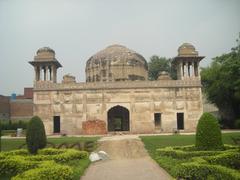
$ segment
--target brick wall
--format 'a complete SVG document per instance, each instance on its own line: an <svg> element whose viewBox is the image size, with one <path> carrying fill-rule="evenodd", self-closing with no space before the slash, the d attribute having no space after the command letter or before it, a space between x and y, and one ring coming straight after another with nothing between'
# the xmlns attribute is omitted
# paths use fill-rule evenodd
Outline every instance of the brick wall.
<svg viewBox="0 0 240 180"><path fill-rule="evenodd" d="M83 134L92 135L102 134L106 134L107 132L106 127L106 123L104 121L100 120L89 120L82 123Z"/></svg>
<svg viewBox="0 0 240 180"><path fill-rule="evenodd" d="M4 96L0 95L0 120L3 119L1 120L5 119L9 119L10 110L9 97Z"/></svg>
<svg viewBox="0 0 240 180"><path fill-rule="evenodd" d="M11 119L30 119L33 115L33 101L30 99L17 99L15 100L11 100L10 103L10 113Z"/></svg>

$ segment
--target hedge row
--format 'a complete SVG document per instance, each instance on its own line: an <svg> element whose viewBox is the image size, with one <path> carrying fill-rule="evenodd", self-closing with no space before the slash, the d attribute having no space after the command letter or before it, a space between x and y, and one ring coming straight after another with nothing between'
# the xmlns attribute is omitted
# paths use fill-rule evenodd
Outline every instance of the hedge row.
<svg viewBox="0 0 240 180"><path fill-rule="evenodd" d="M47 162L42 162L42 164L37 168L26 171L12 178L12 180L64 180L68 179L69 180L73 179L73 173L72 169L68 166L64 165L60 165L56 163L53 161L45 161Z"/></svg>
<svg viewBox="0 0 240 180"><path fill-rule="evenodd" d="M222 154L220 154L215 156L203 157L208 163L212 164L216 164L224 166L231 168L238 169L240 168L240 152L226 152Z"/></svg>
<svg viewBox="0 0 240 180"><path fill-rule="evenodd" d="M216 179L235 180L239 180L240 178L240 174L238 171L228 168L218 165L200 164L202 163L195 162L191 162L189 163L182 163L179 167L177 173L178 178L180 178L192 180L197 180Z"/></svg>
<svg viewBox="0 0 240 180"><path fill-rule="evenodd" d="M158 154L156 155L163 156L169 156L173 158L180 159L187 159L198 156L207 156L219 154L223 153L223 151L184 151L179 149L175 149L172 147L168 147L161 149L157 149L156 153Z"/></svg>
<svg viewBox="0 0 240 180"><path fill-rule="evenodd" d="M42 150L43 152L43 154L41 154L41 150L38 155L32 156L25 157L27 158L25 159L36 161L53 160L56 162L60 162L61 163L76 159L83 159L87 157L88 157L88 153L85 151L80 151L72 149L67 149L63 151L61 152L63 153L59 153L62 151L57 150L58 154L46 155L44 155L44 150Z"/></svg>
<svg viewBox="0 0 240 180"><path fill-rule="evenodd" d="M39 163L37 162L25 160L24 157L20 156L13 156L11 157L9 156L5 158L0 160L0 175L15 175L19 173L21 173L29 169L36 168Z"/></svg>
<svg viewBox="0 0 240 180"><path fill-rule="evenodd" d="M40 169L40 163L44 162L45 161L53 161L57 166L57 163L64 163L70 161L70 160L83 159L88 157L88 152L75 150L73 149L54 149L48 148L50 149L44 149L40 150L38 155L32 155L28 154L27 150L18 150L0 153L0 175L15 175L23 172L27 170L39 167ZM42 171L38 170L39 172L44 171L45 173L44 167Z"/></svg>
<svg viewBox="0 0 240 180"><path fill-rule="evenodd" d="M1 129L4 130L17 130L17 128L19 128L26 129L28 124L28 120L11 121L7 120L0 120L1 122Z"/></svg>
<svg viewBox="0 0 240 180"><path fill-rule="evenodd" d="M225 146L226 151L200 151L194 150L194 147L190 146L184 146L180 147L169 147L156 150L159 157L164 156L170 157L177 160L178 159L185 163L179 163L176 169L176 176L181 179L197 180L218 179L236 180L238 179L240 180L240 175L239 171L240 165L240 152L237 146Z"/></svg>

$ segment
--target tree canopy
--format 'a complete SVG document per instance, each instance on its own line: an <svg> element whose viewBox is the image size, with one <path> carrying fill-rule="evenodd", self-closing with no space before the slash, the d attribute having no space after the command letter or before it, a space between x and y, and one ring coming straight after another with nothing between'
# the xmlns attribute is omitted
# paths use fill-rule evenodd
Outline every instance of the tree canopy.
<svg viewBox="0 0 240 180"><path fill-rule="evenodd" d="M210 66L205 68L202 68L201 75L203 87L209 101L215 104L219 108L220 114L225 125L229 127L233 127L234 121L240 117L240 44L238 38L236 47L232 48L231 52L222 55L214 58Z"/></svg>
<svg viewBox="0 0 240 180"><path fill-rule="evenodd" d="M176 79L176 73L171 67L171 62L172 60L170 58L160 57L156 55L154 55L150 57L150 61L148 63L148 74L149 80L157 80L158 78L158 76L161 71L165 71L168 72L173 79Z"/></svg>

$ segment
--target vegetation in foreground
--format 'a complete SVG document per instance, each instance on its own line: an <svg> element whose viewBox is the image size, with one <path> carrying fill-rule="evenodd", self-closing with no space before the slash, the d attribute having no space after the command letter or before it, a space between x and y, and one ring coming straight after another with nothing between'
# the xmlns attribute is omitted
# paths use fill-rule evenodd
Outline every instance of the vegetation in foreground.
<svg viewBox="0 0 240 180"><path fill-rule="evenodd" d="M227 151L212 151L208 154L209 151L197 151L193 145L195 142L195 135L170 135L166 136L142 136L141 138L145 145L145 147L148 151L151 157L162 167L170 174L174 177L183 176L180 172L192 172L199 175L198 177L201 179L207 178L203 174L209 174L209 168L207 165L214 163L218 163L217 167L221 165L220 169L214 169L210 170L216 174L220 174L219 176L220 178L221 172L219 171L223 170L223 172L236 174L236 170L232 168L226 167L230 164L236 164L234 165L239 171L240 165L240 156L238 148L226 145ZM222 135L222 139L224 144L234 145L232 138L240 137L240 133L226 133ZM187 164L184 170L179 171L179 164L194 162L193 164ZM197 177L190 178L191 174L187 174L189 179L198 179ZM201 165L203 166L199 166L199 162L206 163ZM217 179L213 175L212 179ZM227 179L235 179L231 177ZM229 168L226 171L225 167ZM200 175L199 172L204 173ZM225 166L221 164L226 164ZM226 177L225 175L221 177ZM211 163L208 163L209 160Z"/></svg>
<svg viewBox="0 0 240 180"><path fill-rule="evenodd" d="M99 137L71 137L63 136L65 137L53 138L49 137L47 138L47 142L52 143L54 145L59 147L61 145L65 144L69 144L84 143L89 141L94 142L96 142ZM25 138L20 139L14 138L10 138L12 139L2 139L2 151L7 151L16 150L23 145L25 146L21 147L24 149L26 149L26 145L23 144L27 143L26 142Z"/></svg>
<svg viewBox="0 0 240 180"><path fill-rule="evenodd" d="M33 116L35 117L32 117L27 127L26 140L26 142L29 153L33 154L37 154L38 149L42 149L46 147L47 143L47 140L44 125L42 121L38 116Z"/></svg>
<svg viewBox="0 0 240 180"><path fill-rule="evenodd" d="M4 152L0 153L0 178L3 179L24 180L43 180L47 179L56 180L63 180L67 179L72 180L78 180L90 163L88 159L88 152L84 151L80 151L72 149L60 149L46 148L38 151L38 155L32 155L25 149Z"/></svg>

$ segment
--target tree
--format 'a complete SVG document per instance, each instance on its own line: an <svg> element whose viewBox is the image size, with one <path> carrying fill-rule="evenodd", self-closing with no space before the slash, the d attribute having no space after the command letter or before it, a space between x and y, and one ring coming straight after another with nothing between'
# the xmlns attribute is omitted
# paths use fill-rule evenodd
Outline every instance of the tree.
<svg viewBox="0 0 240 180"><path fill-rule="evenodd" d="M36 154L38 150L44 148L46 145L46 136L43 122L42 121L38 116L34 116L29 122L27 129L26 137L26 141L28 150L31 154Z"/></svg>
<svg viewBox="0 0 240 180"><path fill-rule="evenodd" d="M240 47L239 40L237 40L237 46L233 48L231 52L222 55L218 57L213 58L213 61L209 67L202 68L201 75L202 83L208 100L214 104L219 108L220 114L224 124L230 127L234 127L234 121L240 117Z"/></svg>
<svg viewBox="0 0 240 180"><path fill-rule="evenodd" d="M204 113L201 117L198 122L196 134L196 148L199 150L222 150L224 147L222 141L222 137L220 127L217 120L214 116L209 113Z"/></svg>
<svg viewBox="0 0 240 180"><path fill-rule="evenodd" d="M176 79L176 71L171 66L171 59L163 57L160 57L156 55L152 55L154 56L150 57L150 61L148 63L148 74L149 80L157 80L158 78L158 76L161 71L165 71L168 72L173 79Z"/></svg>

